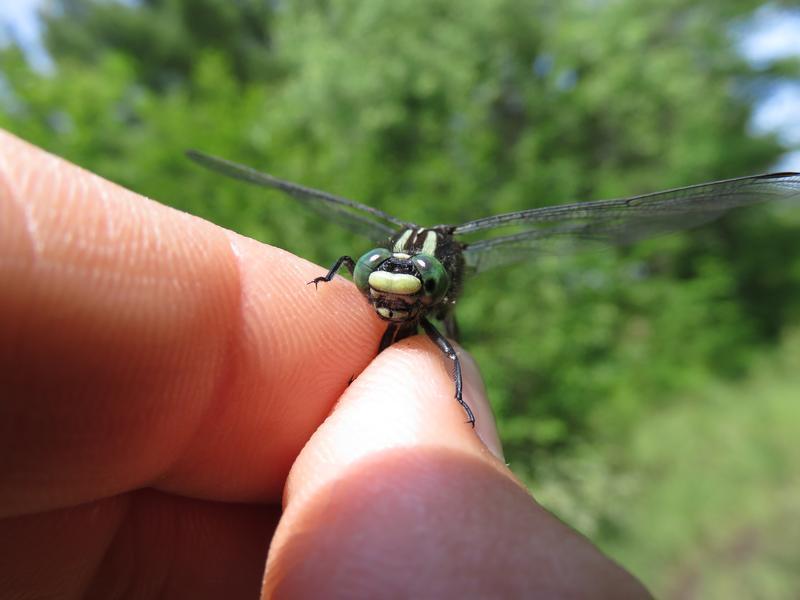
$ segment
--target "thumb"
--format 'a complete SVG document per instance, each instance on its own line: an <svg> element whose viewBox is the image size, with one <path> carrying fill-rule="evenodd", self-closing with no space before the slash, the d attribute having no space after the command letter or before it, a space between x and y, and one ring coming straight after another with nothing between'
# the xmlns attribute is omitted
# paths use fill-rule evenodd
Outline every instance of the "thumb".
<svg viewBox="0 0 800 600"><path fill-rule="evenodd" d="M379 355L343 395L332 415L311 438L293 466L284 495L285 511L271 544L263 591L264 597L530 597L532 591L543 596L647 597L647 593L635 580L578 535L536 504L499 458L499 445L491 416L476 369L464 356L465 398L476 414L476 431L465 423L465 415L453 397L453 384L439 351L427 340L419 336L394 345Z"/></svg>

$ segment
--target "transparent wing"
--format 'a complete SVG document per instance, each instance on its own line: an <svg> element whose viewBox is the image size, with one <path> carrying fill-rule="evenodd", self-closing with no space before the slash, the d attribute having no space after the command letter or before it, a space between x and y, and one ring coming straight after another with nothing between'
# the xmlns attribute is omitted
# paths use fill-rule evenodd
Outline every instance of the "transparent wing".
<svg viewBox="0 0 800 600"><path fill-rule="evenodd" d="M458 235L502 227L521 227L523 231L468 244L464 254L467 265L474 272L527 259L533 255L572 252L592 244L623 245L660 234L695 227L713 220L732 209L774 200L797 198L800 194L800 173L774 173L713 182L620 199L570 204L519 211L471 221L456 227L454 233Z"/></svg>
<svg viewBox="0 0 800 600"><path fill-rule="evenodd" d="M282 180L244 165L194 150L188 150L187 156L197 163L209 169L230 177L258 185L279 190L293 197L325 218L345 227L358 234L363 235L375 241L384 241L400 228L414 227L413 224L405 222L377 209L352 200Z"/></svg>

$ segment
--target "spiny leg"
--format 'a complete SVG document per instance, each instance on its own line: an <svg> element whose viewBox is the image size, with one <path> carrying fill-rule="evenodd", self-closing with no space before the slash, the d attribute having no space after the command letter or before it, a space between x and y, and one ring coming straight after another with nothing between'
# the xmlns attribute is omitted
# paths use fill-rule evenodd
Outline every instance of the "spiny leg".
<svg viewBox="0 0 800 600"><path fill-rule="evenodd" d="M318 277L308 283L309 286L312 283L317 287L320 282L330 282L342 266L344 265L352 275L355 267L355 261L350 257L345 255L340 257L334 264L326 275Z"/></svg>
<svg viewBox="0 0 800 600"><path fill-rule="evenodd" d="M462 377L460 361L453 347L450 343L427 319L423 317L420 322L427 335L449 359L453 361L454 367L455 397L466 413L468 417L468 422L474 429L475 423L475 419L472 411L468 405L463 399L462 394Z"/></svg>

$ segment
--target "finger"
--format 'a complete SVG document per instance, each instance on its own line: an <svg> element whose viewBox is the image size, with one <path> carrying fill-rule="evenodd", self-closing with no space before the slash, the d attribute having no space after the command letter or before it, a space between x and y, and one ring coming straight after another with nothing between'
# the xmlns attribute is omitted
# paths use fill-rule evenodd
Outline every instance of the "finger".
<svg viewBox="0 0 800 600"><path fill-rule="evenodd" d="M269 500L278 498L291 462L348 382L372 357L383 327L352 285L339 281L318 290L306 285L321 269L277 249L252 242L213 225L128 192L6 134L0 133L0 339L0 457L0 514L15 514L73 504L149 485L201 497L238 500Z"/></svg>
<svg viewBox="0 0 800 600"><path fill-rule="evenodd" d="M266 554L265 540L269 538L277 522L278 511L252 506L216 503L177 497L148 490L39 514L0 520L0 539L5 546L0 571L4 598L117 598L121 597L142 598L154 597L179 598L253 598L260 586Z"/></svg>
<svg viewBox="0 0 800 600"><path fill-rule="evenodd" d="M452 397L452 383L432 345L417 337L382 352L342 397L334 412L309 441L294 466L286 489L284 514L271 544L263 597L494 597L648 597L644 588L580 536L537 505L493 451L489 450L468 425ZM489 441L492 424L475 370L467 367L468 399L476 410L477 432Z"/></svg>
<svg viewBox="0 0 800 600"><path fill-rule="evenodd" d="M444 355L428 340L420 335L392 346L380 354L343 394L330 417L323 423L306 446L292 468L285 492L285 502L289 503L296 492L304 495L338 477L340 469L348 469L355 462L393 448L430 445L455 448L488 458L489 453L502 459L502 451L494 422L494 418L475 364L467 353L459 352L464 376L464 398L476 416L475 430L468 424L466 413L454 398L454 383Z"/></svg>

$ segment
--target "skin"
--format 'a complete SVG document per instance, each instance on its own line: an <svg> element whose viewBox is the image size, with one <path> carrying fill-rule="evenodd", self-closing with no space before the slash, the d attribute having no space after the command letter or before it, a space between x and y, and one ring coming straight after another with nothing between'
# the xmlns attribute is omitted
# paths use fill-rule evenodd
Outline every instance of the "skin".
<svg viewBox="0 0 800 600"><path fill-rule="evenodd" d="M649 597L641 584L535 502L507 468L476 367L464 353L465 396L477 414L476 431L466 425L441 353L420 335L373 355L385 327L351 283L339 277L317 290L305 284L325 271L284 251L255 242L122 189L0 131L0 405L0 587L8 597L190 598L315 597Z"/></svg>

